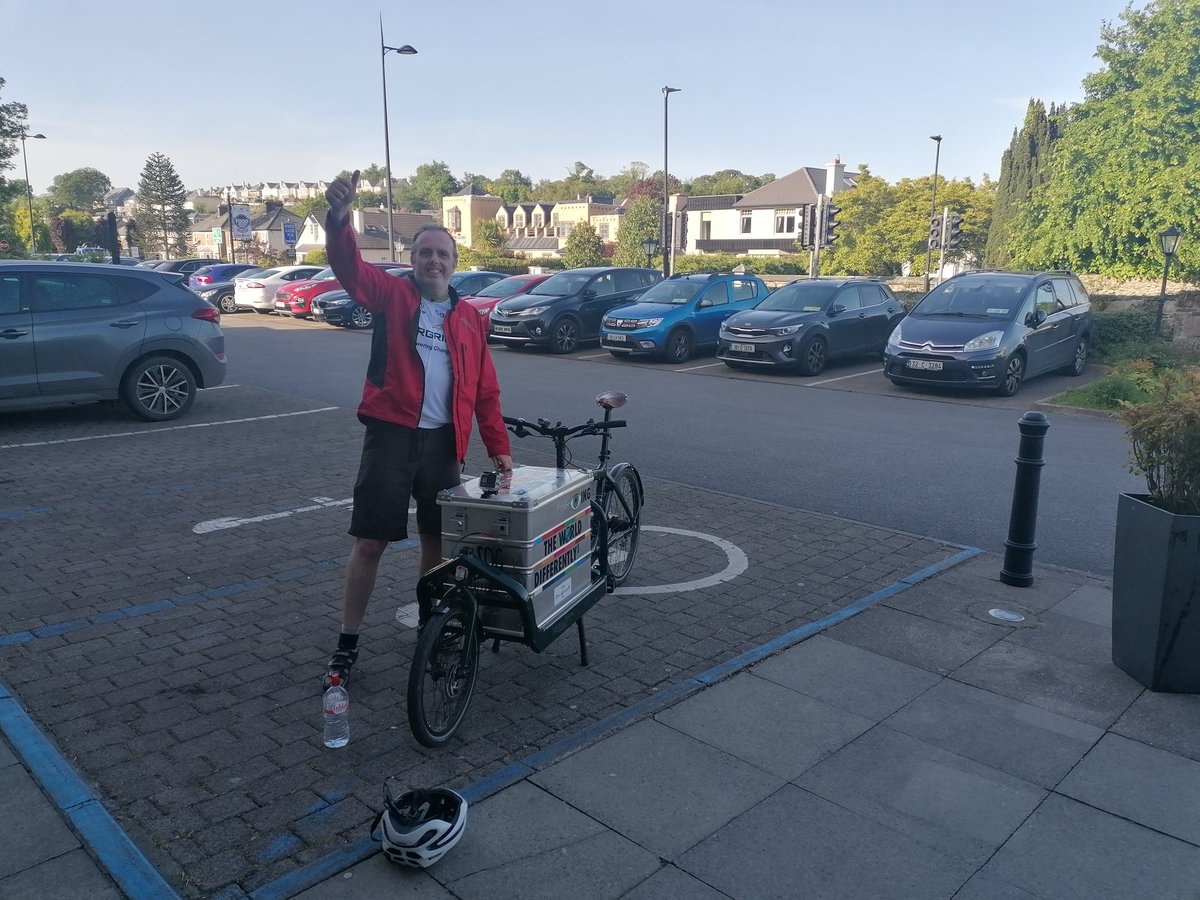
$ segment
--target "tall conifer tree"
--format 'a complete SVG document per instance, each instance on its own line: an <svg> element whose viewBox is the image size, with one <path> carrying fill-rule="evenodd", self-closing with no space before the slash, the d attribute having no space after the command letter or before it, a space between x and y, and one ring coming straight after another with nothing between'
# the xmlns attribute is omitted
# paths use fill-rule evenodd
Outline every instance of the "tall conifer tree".
<svg viewBox="0 0 1200 900"><path fill-rule="evenodd" d="M161 153L154 153L148 158L141 175L137 191L138 218L137 227L141 248L144 255L161 254L165 259L175 253L186 254L189 217L183 206L186 197L186 190L171 161Z"/></svg>

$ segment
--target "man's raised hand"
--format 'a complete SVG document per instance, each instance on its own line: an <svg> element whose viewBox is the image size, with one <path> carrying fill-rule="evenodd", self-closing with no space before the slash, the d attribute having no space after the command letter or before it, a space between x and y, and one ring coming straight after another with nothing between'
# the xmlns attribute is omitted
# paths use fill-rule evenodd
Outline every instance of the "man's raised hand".
<svg viewBox="0 0 1200 900"><path fill-rule="evenodd" d="M330 205L331 212L337 221L344 221L349 215L350 210L356 197L360 178L360 170L355 170L349 178L339 177L330 184L325 192L325 196Z"/></svg>

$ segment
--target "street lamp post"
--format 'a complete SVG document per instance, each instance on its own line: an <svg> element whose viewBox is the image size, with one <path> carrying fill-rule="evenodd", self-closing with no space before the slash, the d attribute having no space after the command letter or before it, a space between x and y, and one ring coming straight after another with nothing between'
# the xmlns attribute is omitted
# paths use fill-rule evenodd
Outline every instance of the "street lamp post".
<svg viewBox="0 0 1200 900"><path fill-rule="evenodd" d="M392 183L390 161L390 134L388 124L388 109L386 83L386 55L389 51L404 55L417 55L417 50L410 45L405 44L399 47L392 47L384 44L384 35L381 15L380 17L381 70L383 93L383 108L385 139L385 170L387 214L387 238L390 260L396 262L396 251L393 236L393 214Z"/></svg>
<svg viewBox="0 0 1200 900"><path fill-rule="evenodd" d="M1161 327L1166 297L1166 291L1169 268L1172 260L1177 251L1182 234L1176 226L1172 225L1160 234L1161 247L1164 255L1164 270L1160 289L1160 293L1154 331L1155 339L1161 335Z"/></svg>
<svg viewBox="0 0 1200 900"><path fill-rule="evenodd" d="M663 250L663 277L670 277L671 259L670 249L673 238L668 231L669 202L668 189L668 102L670 94L682 89L665 86L661 89L664 97L664 155L663 178L663 210L662 231L660 245Z"/></svg>
<svg viewBox="0 0 1200 900"><path fill-rule="evenodd" d="M933 178L933 185L930 221L936 216L936 197L938 178L938 168L940 157L940 144L942 139L942 135L933 135L929 137L936 143L935 158L935 164ZM930 286L930 271L932 247L927 240L927 249L924 276L924 291L928 293Z"/></svg>
<svg viewBox="0 0 1200 900"><path fill-rule="evenodd" d="M642 242L642 247L647 257L646 265L648 269L651 265L652 261L652 257L659 245L658 241L652 237L647 237Z"/></svg>
<svg viewBox="0 0 1200 900"><path fill-rule="evenodd" d="M27 156L25 144L26 139L46 139L46 135L39 133L30 135L23 125L20 134L25 177L29 219L29 239L28 252L31 257L34 251L34 243L35 239L32 197L32 190L29 178Z"/></svg>

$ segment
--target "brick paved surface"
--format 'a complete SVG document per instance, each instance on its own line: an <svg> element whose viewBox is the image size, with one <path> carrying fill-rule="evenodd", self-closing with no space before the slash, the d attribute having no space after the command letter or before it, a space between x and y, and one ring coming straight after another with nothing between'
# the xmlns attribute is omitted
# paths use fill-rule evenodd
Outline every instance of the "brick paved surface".
<svg viewBox="0 0 1200 900"><path fill-rule="evenodd" d="M0 441L0 597L0 678L78 770L154 865L185 896L207 896L224 888L251 891L364 835L389 777L411 785L467 784L716 664L957 552L933 540L677 485L648 461L636 460L647 486L644 524L700 532L733 543L747 555L750 568L730 581L688 592L638 594L635 588L691 581L726 569L726 553L701 537L646 530L629 591L606 597L587 618L591 665L582 669L572 632L540 655L513 644L484 654L476 695L458 738L437 752L417 746L407 727L403 690L416 633L395 621L396 607L411 602L416 553L396 546L385 557L352 683L352 741L345 750L327 751L320 740L319 677L335 639L349 516L347 506L362 434L351 409L315 411L267 391L241 388L201 395L182 427L149 426L110 406L7 417ZM547 464L538 444L521 444L517 461ZM197 532L196 525L230 517L255 521ZM483 454L475 441L467 472L481 470Z"/></svg>

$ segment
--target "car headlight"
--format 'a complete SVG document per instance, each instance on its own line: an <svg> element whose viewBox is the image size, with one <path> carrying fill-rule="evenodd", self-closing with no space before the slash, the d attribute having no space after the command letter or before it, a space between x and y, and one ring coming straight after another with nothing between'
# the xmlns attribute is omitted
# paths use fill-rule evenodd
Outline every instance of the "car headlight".
<svg viewBox="0 0 1200 900"><path fill-rule="evenodd" d="M490 314L490 310L483 308L477 310L481 316L487 316Z"/></svg>
<svg viewBox="0 0 1200 900"><path fill-rule="evenodd" d="M343 298L330 300L324 302L324 308L328 309L333 308L341 308L350 305L353 301L349 298Z"/></svg>
<svg viewBox="0 0 1200 900"><path fill-rule="evenodd" d="M804 326L798 325L790 325L772 328L770 333L780 336L788 336L796 333Z"/></svg>
<svg viewBox="0 0 1200 900"><path fill-rule="evenodd" d="M663 317L654 317L656 318L640 319L635 321L638 327L658 327L663 321Z"/></svg>
<svg viewBox="0 0 1200 900"><path fill-rule="evenodd" d="M964 352L970 352L995 349L999 347L1003 336L1003 331L997 330L981 335L967 342L964 346Z"/></svg>
<svg viewBox="0 0 1200 900"><path fill-rule="evenodd" d="M520 317L532 317L537 316L545 312L550 307L546 306L538 306L517 311L515 314Z"/></svg>
<svg viewBox="0 0 1200 900"><path fill-rule="evenodd" d="M215 296L219 292L215 290L197 290L196 292L202 299L208 300Z"/></svg>
<svg viewBox="0 0 1200 900"><path fill-rule="evenodd" d="M899 349L899 345L902 338L901 335L901 325L897 324L891 333L887 340L887 349Z"/></svg>

